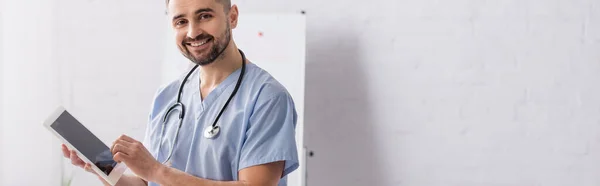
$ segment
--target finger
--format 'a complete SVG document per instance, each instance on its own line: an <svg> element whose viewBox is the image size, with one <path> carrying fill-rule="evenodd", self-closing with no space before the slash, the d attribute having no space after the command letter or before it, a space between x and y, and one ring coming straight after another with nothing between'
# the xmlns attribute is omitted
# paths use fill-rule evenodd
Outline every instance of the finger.
<svg viewBox="0 0 600 186"><path fill-rule="evenodd" d="M128 136L123 134L124 135L121 135L118 139L124 140L128 142L133 143L137 141L137 140L134 139Z"/></svg>
<svg viewBox="0 0 600 186"><path fill-rule="evenodd" d="M85 162L78 157L75 151L71 151L70 157L71 161L72 164L79 167L83 168L85 164Z"/></svg>
<svg viewBox="0 0 600 186"><path fill-rule="evenodd" d="M120 139L119 139L115 141L112 146L111 149L110 149L113 154L116 153L115 148L116 144L124 146L129 148L130 147L134 144L133 143Z"/></svg>
<svg viewBox="0 0 600 186"><path fill-rule="evenodd" d="M103 178L96 172L92 169L92 165L88 163L87 162L84 168L85 171L86 169L86 171L91 173L97 176L99 180L100 179L103 183L103 185L110 185L109 183L104 180L104 178Z"/></svg>
<svg viewBox="0 0 600 186"><path fill-rule="evenodd" d="M83 168L85 164L85 162L78 157L75 151L71 151L70 157L71 161L72 164Z"/></svg>
<svg viewBox="0 0 600 186"><path fill-rule="evenodd" d="M130 155L132 151L132 149L123 145L119 144L115 144L114 149L111 153L114 155L115 155L120 152L126 154L126 155Z"/></svg>
<svg viewBox="0 0 600 186"><path fill-rule="evenodd" d="M61 145L62 149L63 155L65 158L70 158L70 154L69 149L65 146L67 145L63 144Z"/></svg>
<svg viewBox="0 0 600 186"><path fill-rule="evenodd" d="M113 158L116 162L120 163L124 161L127 162L128 159L129 161L130 156L126 154L121 152L117 152L113 157Z"/></svg>
<svg viewBox="0 0 600 186"><path fill-rule="evenodd" d="M84 170L88 172L96 174L95 170L94 172L91 166L91 164L87 163L86 163L84 167Z"/></svg>

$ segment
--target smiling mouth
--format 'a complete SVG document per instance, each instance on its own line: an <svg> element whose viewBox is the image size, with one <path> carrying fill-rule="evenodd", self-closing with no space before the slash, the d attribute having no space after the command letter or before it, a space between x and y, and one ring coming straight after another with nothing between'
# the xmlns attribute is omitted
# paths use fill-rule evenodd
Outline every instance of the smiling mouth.
<svg viewBox="0 0 600 186"><path fill-rule="evenodd" d="M210 38L208 39L203 40L199 41L191 42L186 43L186 45L193 47L199 47L204 45L208 43L213 39Z"/></svg>

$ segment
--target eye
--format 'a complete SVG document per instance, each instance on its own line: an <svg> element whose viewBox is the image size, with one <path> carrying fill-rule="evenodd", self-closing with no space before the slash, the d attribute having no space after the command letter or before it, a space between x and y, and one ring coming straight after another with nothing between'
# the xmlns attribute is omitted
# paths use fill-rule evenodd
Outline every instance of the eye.
<svg viewBox="0 0 600 186"><path fill-rule="evenodd" d="M201 14L200 17L201 20L208 19L212 17L210 14Z"/></svg>
<svg viewBox="0 0 600 186"><path fill-rule="evenodd" d="M186 20L180 19L181 20L177 20L175 23L176 26L180 26L185 24L188 22Z"/></svg>

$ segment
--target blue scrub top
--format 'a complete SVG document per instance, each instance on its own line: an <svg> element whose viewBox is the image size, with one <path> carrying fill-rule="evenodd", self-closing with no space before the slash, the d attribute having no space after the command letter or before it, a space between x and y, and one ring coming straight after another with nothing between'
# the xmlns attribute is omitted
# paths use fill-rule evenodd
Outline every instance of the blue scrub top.
<svg viewBox="0 0 600 186"><path fill-rule="evenodd" d="M226 181L233 181L238 180L238 171L248 167L278 161L285 161L285 168L279 186L286 186L287 175L299 167L297 148L295 138L295 128L297 121L297 115L292 97L283 86L267 72L255 64L247 63L244 77L239 89L220 118L217 124L221 128L219 133L214 139L208 139L203 136L203 132L206 127L211 125L234 89L241 70L241 68L231 74L202 100L200 96L199 77L200 67L190 76L183 89L181 101L186 108L184 119L171 160L172 167L176 168L197 177L213 180ZM168 108L176 102L178 89L185 75L184 73L178 80L170 83L158 91L152 104L144 141L145 146L159 162L163 162L168 155L178 123L177 113L173 113L166 124L162 145L160 144L162 119ZM157 185L155 182L148 185Z"/></svg>

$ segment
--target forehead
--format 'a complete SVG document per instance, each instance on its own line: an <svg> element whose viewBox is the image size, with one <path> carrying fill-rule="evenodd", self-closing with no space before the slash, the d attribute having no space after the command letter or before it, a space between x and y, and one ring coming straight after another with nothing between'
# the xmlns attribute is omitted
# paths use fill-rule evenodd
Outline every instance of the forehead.
<svg viewBox="0 0 600 186"><path fill-rule="evenodd" d="M216 12L224 11L223 10L223 8L221 4L216 1L218 0L170 0L167 6L167 7L169 14L173 15L182 14L186 14L195 12L197 10L202 9L209 8Z"/></svg>

